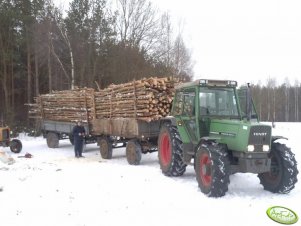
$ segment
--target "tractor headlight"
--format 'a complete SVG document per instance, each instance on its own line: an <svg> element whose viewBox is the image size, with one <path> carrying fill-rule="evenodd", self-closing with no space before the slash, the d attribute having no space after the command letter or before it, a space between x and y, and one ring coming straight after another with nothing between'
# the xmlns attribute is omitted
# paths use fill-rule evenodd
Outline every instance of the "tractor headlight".
<svg viewBox="0 0 301 226"><path fill-rule="evenodd" d="M254 145L248 145L247 148L248 152L254 152L255 148Z"/></svg>
<svg viewBox="0 0 301 226"><path fill-rule="evenodd" d="M268 152L270 148L269 149L269 145L263 145L263 150L264 152Z"/></svg>

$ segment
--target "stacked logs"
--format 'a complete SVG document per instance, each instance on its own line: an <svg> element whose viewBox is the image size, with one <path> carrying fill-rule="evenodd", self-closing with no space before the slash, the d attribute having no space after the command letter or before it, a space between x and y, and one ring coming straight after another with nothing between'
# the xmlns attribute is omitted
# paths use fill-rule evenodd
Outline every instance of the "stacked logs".
<svg viewBox="0 0 301 226"><path fill-rule="evenodd" d="M134 118L150 122L157 119L169 115L174 94L174 88L177 81L172 78L160 78L154 77L117 85L112 84L107 88L97 92L89 88L59 91L54 91L50 94L41 95L35 98L35 104L29 104L29 118L69 122L73 122L79 120L89 122L94 119L109 118Z"/></svg>
<svg viewBox="0 0 301 226"><path fill-rule="evenodd" d="M96 118L135 118L146 121L150 121L157 120L162 117L166 116L170 113L171 103L173 99L176 80L171 78L149 78L118 85L111 85L107 88L95 93Z"/></svg>
<svg viewBox="0 0 301 226"><path fill-rule="evenodd" d="M60 121L69 122L74 122L80 120L84 122L90 121L95 118L94 92L94 89L86 88L82 89L77 88L73 90L54 91L50 94L41 95L35 98L35 104L28 104L30 108L29 113L29 118L42 118L48 120Z"/></svg>

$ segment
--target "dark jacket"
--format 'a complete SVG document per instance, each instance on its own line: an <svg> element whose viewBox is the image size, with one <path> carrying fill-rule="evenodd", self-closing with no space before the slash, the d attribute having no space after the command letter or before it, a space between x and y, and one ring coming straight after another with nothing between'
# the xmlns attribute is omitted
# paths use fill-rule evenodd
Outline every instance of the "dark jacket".
<svg viewBox="0 0 301 226"><path fill-rule="evenodd" d="M76 127L75 125L72 132L74 139L74 141L82 141L84 138L85 134L85 130L84 126L80 126L76 125Z"/></svg>

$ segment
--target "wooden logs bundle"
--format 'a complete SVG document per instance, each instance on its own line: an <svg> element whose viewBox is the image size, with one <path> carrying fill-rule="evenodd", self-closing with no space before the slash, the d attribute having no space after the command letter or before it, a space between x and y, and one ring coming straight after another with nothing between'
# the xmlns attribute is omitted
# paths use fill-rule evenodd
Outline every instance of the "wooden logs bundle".
<svg viewBox="0 0 301 226"><path fill-rule="evenodd" d="M173 78L149 78L123 84L115 85L111 85L107 88L95 93L96 118L136 118L141 120L150 121L169 115L174 94L174 86L176 82Z"/></svg>
<svg viewBox="0 0 301 226"><path fill-rule="evenodd" d="M128 83L116 85L113 84L106 88L97 92L89 88L59 91L55 91L50 94L41 95L35 98L35 104L29 104L29 117L32 118L57 121L72 122L79 120L89 122L94 119L107 118L133 118L148 121L158 120L160 118L166 116L170 113L171 105L174 94L174 87L177 81L171 78L156 78L158 77L133 81Z"/></svg>
<svg viewBox="0 0 301 226"><path fill-rule="evenodd" d="M80 120L84 122L90 121L95 118L94 93L94 89L87 89L89 88L81 89L77 89L79 88L73 90L55 91L50 94L41 95L35 98L35 104L28 104L30 108L29 113L29 118L42 118L47 120L51 120L68 122L72 122Z"/></svg>

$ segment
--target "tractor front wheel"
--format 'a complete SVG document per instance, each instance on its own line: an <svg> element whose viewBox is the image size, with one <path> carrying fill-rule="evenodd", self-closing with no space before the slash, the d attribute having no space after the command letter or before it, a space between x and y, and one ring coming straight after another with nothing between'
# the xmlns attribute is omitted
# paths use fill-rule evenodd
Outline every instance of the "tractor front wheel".
<svg viewBox="0 0 301 226"><path fill-rule="evenodd" d="M10 143L10 150L14 153L20 153L22 149L22 145L21 141L17 139L13 139Z"/></svg>
<svg viewBox="0 0 301 226"><path fill-rule="evenodd" d="M202 144L197 151L195 163L196 177L199 186L202 192L210 197L220 197L225 195L228 190L228 186L230 182L229 178L230 174L230 164L227 151L225 146L214 143L209 144Z"/></svg>
<svg viewBox="0 0 301 226"><path fill-rule="evenodd" d="M270 191L274 193L281 193L283 194L288 193L294 188L297 181L297 173L298 175L297 163L295 159L295 155L291 151L286 145L278 143L273 143L272 146L270 155L271 159L271 167L269 172L263 173L258 174L259 179L261 184L263 185L264 189Z"/></svg>
<svg viewBox="0 0 301 226"><path fill-rule="evenodd" d="M183 156L182 143L181 139L176 127L173 126L169 124L164 124L161 129L160 132L158 140L158 149L159 161L162 172L167 176L179 176L183 175L186 170L186 165L183 160Z"/></svg>

